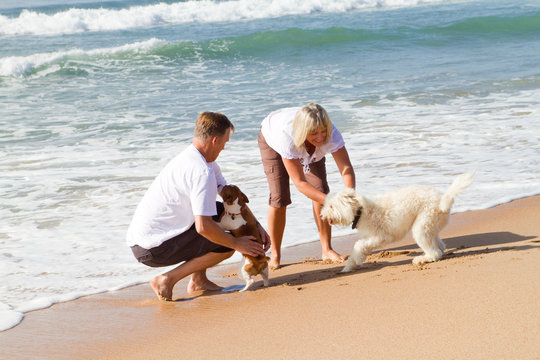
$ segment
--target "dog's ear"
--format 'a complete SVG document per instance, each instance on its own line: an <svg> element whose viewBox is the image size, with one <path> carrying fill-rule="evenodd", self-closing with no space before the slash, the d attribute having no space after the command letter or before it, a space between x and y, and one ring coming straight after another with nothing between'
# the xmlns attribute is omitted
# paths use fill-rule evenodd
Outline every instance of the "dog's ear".
<svg viewBox="0 0 540 360"><path fill-rule="evenodd" d="M223 201L227 203L231 203L231 195L232 197L231 190L231 186L229 185L225 185L222 189L220 193L221 198L222 196Z"/></svg>
<svg viewBox="0 0 540 360"><path fill-rule="evenodd" d="M360 202L358 198L358 195L354 189L350 188L347 188L343 190L343 199L351 206L356 207L360 205Z"/></svg>
<svg viewBox="0 0 540 360"><path fill-rule="evenodd" d="M235 190L236 194L238 194L238 198L240 203L243 204L248 203L249 201L246 195L241 191L239 187L235 185L231 185Z"/></svg>
<svg viewBox="0 0 540 360"><path fill-rule="evenodd" d="M247 203L249 203L249 200L247 196L242 192L240 192L240 197L244 204Z"/></svg>

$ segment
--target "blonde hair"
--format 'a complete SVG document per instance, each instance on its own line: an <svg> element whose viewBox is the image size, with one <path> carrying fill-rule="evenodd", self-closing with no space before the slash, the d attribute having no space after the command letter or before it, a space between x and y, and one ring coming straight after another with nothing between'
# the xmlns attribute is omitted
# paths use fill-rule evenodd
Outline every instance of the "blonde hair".
<svg viewBox="0 0 540 360"><path fill-rule="evenodd" d="M324 141L326 143L331 139L332 131L332 124L326 110L320 105L313 103L311 103L304 106L297 112L293 121L293 137L294 145L297 149L301 149L303 147L308 135L320 129L326 131L326 137Z"/></svg>
<svg viewBox="0 0 540 360"><path fill-rule="evenodd" d="M215 112L203 112L198 115L195 126L194 135L197 138L203 141L214 136L222 137L227 133L227 129L231 129L231 132L234 132L234 125L230 121L224 114Z"/></svg>

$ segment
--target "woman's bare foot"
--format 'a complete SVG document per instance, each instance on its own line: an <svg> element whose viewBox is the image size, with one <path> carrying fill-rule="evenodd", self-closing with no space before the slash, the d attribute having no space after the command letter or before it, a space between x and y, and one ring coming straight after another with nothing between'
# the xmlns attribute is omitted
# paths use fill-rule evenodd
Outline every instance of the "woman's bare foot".
<svg viewBox="0 0 540 360"><path fill-rule="evenodd" d="M270 270L276 270L280 268L281 267L280 262L280 261L279 257L271 255L270 262L269 260L268 266Z"/></svg>
<svg viewBox="0 0 540 360"><path fill-rule="evenodd" d="M159 275L150 280L150 284L153 290L156 294L159 299L162 300L168 301L172 300L172 287L167 276L163 275Z"/></svg>
<svg viewBox="0 0 540 360"><path fill-rule="evenodd" d="M204 274L198 273L194 273L191 278L188 285L187 290L188 294L191 294L197 291L219 291L224 288L220 286L211 281L207 278L205 272Z"/></svg>
<svg viewBox="0 0 540 360"><path fill-rule="evenodd" d="M322 254L322 260L325 261L329 261L333 263L342 263L345 261L345 257L339 254L333 250L329 250Z"/></svg>

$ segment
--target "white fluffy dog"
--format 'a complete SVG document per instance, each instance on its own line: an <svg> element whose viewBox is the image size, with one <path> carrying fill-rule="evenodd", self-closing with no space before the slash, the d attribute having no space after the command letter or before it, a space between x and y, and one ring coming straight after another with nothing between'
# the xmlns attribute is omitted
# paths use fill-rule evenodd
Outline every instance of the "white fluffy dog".
<svg viewBox="0 0 540 360"><path fill-rule="evenodd" d="M441 259L446 246L439 236L439 232L447 224L451 207L456 196L467 188L473 181L473 173L466 173L456 178L453 183L444 194L430 187L409 187L386 193L371 199L359 194L352 189L348 188L326 198L321 214L323 219L328 220L330 224L351 225L358 230L362 238L356 242L347 263L342 272L348 272L364 262L365 258L376 248L401 240L410 229L418 246L423 250L424 254L413 259L413 264L421 264Z"/></svg>

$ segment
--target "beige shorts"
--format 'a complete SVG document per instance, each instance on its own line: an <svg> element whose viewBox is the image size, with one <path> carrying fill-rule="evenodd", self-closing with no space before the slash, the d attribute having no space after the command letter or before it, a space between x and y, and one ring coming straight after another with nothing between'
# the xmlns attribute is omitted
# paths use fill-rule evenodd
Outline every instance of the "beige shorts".
<svg viewBox="0 0 540 360"><path fill-rule="evenodd" d="M290 191L289 176L286 170L280 155L267 144L261 132L258 138L258 142L265 174L266 175L270 191L269 200L269 205L277 208L286 206L292 203L290 195ZM325 157L316 162L309 164L310 172L305 174L307 181L318 190L326 194L330 193L327 178L325 162Z"/></svg>

